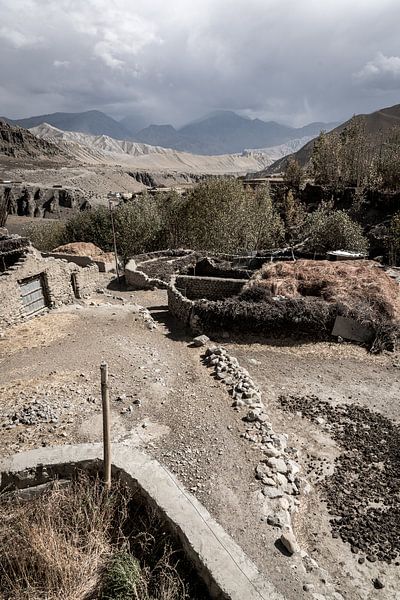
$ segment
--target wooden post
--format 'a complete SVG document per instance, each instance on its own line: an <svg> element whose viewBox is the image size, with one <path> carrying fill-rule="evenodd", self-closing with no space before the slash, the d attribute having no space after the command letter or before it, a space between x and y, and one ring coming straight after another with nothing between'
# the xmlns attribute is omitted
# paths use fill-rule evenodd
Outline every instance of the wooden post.
<svg viewBox="0 0 400 600"><path fill-rule="evenodd" d="M109 397L108 374L108 363L102 362L100 366L101 374L101 390L102 400L103 422L103 448L104 452L103 456L104 468L104 482L106 489L110 489L111 485L111 452L110 429L110 408Z"/></svg>

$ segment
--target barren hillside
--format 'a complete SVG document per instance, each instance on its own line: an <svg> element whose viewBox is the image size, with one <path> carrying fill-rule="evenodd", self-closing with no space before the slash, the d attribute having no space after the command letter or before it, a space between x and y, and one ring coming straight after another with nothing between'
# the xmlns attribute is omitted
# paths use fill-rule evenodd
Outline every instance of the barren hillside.
<svg viewBox="0 0 400 600"><path fill-rule="evenodd" d="M66 152L57 145L48 140L40 139L26 129L12 126L0 120L0 155L17 158L23 158L27 157L41 159L45 159L61 157L67 158Z"/></svg>

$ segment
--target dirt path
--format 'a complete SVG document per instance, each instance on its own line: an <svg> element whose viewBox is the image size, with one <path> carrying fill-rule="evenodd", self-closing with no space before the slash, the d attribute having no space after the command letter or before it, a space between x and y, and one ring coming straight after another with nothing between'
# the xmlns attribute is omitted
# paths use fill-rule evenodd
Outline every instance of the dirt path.
<svg viewBox="0 0 400 600"><path fill-rule="evenodd" d="M275 544L279 533L262 520L256 496L260 488L254 477L254 469L262 454L239 435L246 430L240 414L232 410L230 399L224 387L212 378L200 360L201 349L190 348L185 332L168 316L165 292L112 292L118 299L102 294L92 298L93 305L67 307L10 329L0 343L0 422L10 423L13 415L37 400L36 423L2 427L0 453L7 454L36 446L101 440L101 412L99 394L99 366L102 359L109 363L113 416L112 439L142 446L170 468L213 514L289 600L335 598L321 579L321 571L310 567L307 573L303 558L285 556ZM288 433L295 444L318 455L324 452L331 459L340 451L325 432L297 417L283 412L276 399L282 393L315 393L321 398L339 402L350 398L368 404L391 418L398 418L396 400L400 372L393 357L369 357L361 348L322 344L306 346L278 347L227 343L227 347L249 371L261 389L275 430ZM327 580L347 599L397 598L395 567L383 571L377 563L354 567L352 554L340 540L331 538L326 510L315 489L297 518L296 529L302 545L329 573ZM132 303L147 305L158 327L150 331ZM378 571L387 586L375 591L371 581ZM312 584L308 592L302 588L306 583ZM33 413L24 412L29 421ZM52 414L43 409L51 406Z"/></svg>

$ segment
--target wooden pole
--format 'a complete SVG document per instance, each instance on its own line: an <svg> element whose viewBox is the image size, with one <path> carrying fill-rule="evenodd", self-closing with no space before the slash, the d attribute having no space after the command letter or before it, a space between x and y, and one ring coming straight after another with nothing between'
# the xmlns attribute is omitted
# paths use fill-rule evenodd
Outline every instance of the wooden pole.
<svg viewBox="0 0 400 600"><path fill-rule="evenodd" d="M118 258L117 250L116 237L114 219L112 202L109 199L109 206L111 222L112 227L113 243L115 261L118 284L119 289L121 289L121 285L119 269Z"/></svg>
<svg viewBox="0 0 400 600"><path fill-rule="evenodd" d="M110 429L110 406L109 397L108 374L108 363L102 362L100 366L101 376L101 390L102 400L103 422L103 447L104 455L103 453L104 473L104 482L106 489L110 489L111 485L111 452Z"/></svg>

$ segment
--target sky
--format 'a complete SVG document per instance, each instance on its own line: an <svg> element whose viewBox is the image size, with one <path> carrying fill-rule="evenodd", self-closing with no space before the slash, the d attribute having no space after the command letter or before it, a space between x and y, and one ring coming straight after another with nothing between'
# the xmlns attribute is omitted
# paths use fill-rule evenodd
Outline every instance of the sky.
<svg viewBox="0 0 400 600"><path fill-rule="evenodd" d="M131 113L147 123L171 123L176 127L216 109L233 110L243 115L299 126L314 121L342 121L353 115L400 103L400 0L33 0L0 0L0 115L15 118L60 111L75 112L97 109L119 119Z"/></svg>

